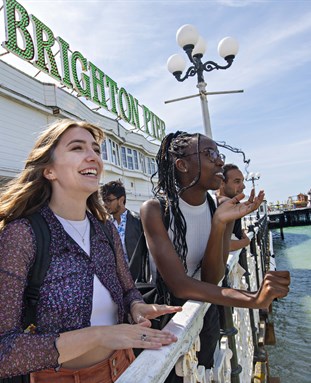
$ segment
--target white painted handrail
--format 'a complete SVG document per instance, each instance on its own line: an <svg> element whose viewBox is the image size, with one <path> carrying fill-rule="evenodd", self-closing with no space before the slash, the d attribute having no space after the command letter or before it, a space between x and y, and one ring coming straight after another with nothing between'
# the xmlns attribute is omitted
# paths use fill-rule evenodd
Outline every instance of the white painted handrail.
<svg viewBox="0 0 311 383"><path fill-rule="evenodd" d="M166 378L180 357L188 352L197 340L203 325L203 317L210 305L209 303L205 303L193 301L187 301L183 307L183 311L175 314L171 321L166 325L165 329L178 336L178 341L172 345L166 346L158 350L146 350L140 354L132 364L119 378L116 383L136 383L140 382L149 383L160 383L164 382Z"/></svg>
<svg viewBox="0 0 311 383"><path fill-rule="evenodd" d="M232 353L228 346L228 338L223 336L220 343L220 347L216 349L214 356L214 367L206 371L203 366L199 366L196 354L200 347L199 334L203 324L203 317L210 305L209 303L198 302L189 300L183 305L183 311L175 315L165 328L177 336L178 340L175 344L163 347L159 350L144 350L125 372L119 378L115 383L163 383L175 365L178 376L183 376L184 383L231 383L231 371L230 360ZM234 326L238 331L235 340L237 361L242 368L239 378L240 383L250 383L252 378L254 349L252 328L249 309L234 308L232 313ZM245 270L238 264L240 251L236 251L229 254L227 266L229 273L227 279L228 286L239 289L247 289ZM250 291L257 290L256 269L263 267L260 256L254 257L250 252L250 248L248 245L246 255L249 275ZM259 310L252 310L254 321L255 330L259 332ZM260 249L255 240L256 253L260 255ZM257 235L258 230L256 226L253 235Z"/></svg>

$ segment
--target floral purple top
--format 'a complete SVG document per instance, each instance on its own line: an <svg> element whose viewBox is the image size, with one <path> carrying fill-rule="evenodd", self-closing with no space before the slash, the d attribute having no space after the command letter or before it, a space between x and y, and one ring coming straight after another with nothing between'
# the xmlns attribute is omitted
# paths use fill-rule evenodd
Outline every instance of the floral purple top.
<svg viewBox="0 0 311 383"><path fill-rule="evenodd" d="M19 219L9 223L0 234L0 377L8 377L42 369L58 367L58 352L55 346L55 341L59 334L67 331L89 327L92 308L93 287L94 273L107 288L118 307L118 322L122 323L125 316L129 311L130 304L133 300L142 299L140 293L136 290L125 260L119 235L111 221L106 224L111 233L116 255L112 251L107 238L98 221L92 214L88 213L88 217L91 223L91 231L90 258L66 232L51 210L46 206L41 209L41 213L48 223L51 233L50 253L52 257L50 266L40 292L37 314L37 334L24 333L22 327L23 295L29 270L33 263L36 251L35 237L28 219Z"/></svg>

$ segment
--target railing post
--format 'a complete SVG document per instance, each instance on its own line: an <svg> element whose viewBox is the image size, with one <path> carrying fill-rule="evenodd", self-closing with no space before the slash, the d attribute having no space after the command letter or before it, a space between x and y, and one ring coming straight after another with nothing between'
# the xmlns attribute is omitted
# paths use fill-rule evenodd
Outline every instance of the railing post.
<svg viewBox="0 0 311 383"><path fill-rule="evenodd" d="M241 365L239 365L238 360L236 345L235 336L238 332L238 331L234 326L232 312L232 307L218 306L220 317L220 335L228 337L228 345L232 352L231 365L231 383L240 383L239 373L241 373L242 369ZM228 287L228 283L227 278L228 274L226 271L226 275L223 282L223 287Z"/></svg>
<svg viewBox="0 0 311 383"><path fill-rule="evenodd" d="M268 254L268 241L267 237L268 235L265 217L261 218L256 224L256 225L258 229L256 237L256 241L259 248L260 253L261 269L261 276L263 280L265 273L267 269L267 259L266 255Z"/></svg>
<svg viewBox="0 0 311 383"><path fill-rule="evenodd" d="M265 357L262 353L258 346L258 329L255 323L255 319L253 309L249 309L249 314L252 333L252 337L254 349L254 362L261 361L263 361ZM240 253L239 262L245 271L244 275L246 283L248 287L247 290L250 291L250 274L247 261L247 253L245 248L243 248Z"/></svg>
<svg viewBox="0 0 311 383"><path fill-rule="evenodd" d="M254 257L255 268L256 274L256 288L259 289L260 284L259 275L258 258L257 260L258 254L257 256L256 241L256 236L254 228L254 225L250 224L249 227L249 231L252 231L254 234L253 238L251 239L250 246L250 250L252 257Z"/></svg>

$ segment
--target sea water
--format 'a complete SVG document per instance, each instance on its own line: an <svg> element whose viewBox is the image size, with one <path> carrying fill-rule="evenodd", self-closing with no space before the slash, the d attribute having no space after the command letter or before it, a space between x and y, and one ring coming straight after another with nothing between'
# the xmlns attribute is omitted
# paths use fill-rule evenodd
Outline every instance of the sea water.
<svg viewBox="0 0 311 383"><path fill-rule="evenodd" d="M289 270L291 274L291 284L288 296L273 303L273 314L272 312L276 338L276 346L267 346L269 357L270 375L280 377L281 383L311 383L311 269L311 226L302 226L298 227L284 228L284 240L281 239L279 230L273 230L273 242L274 252L276 259L276 265L278 270Z"/></svg>

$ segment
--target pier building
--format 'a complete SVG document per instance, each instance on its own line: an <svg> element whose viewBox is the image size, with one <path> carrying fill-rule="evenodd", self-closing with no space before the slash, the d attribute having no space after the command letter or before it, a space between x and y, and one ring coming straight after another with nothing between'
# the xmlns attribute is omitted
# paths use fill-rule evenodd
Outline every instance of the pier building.
<svg viewBox="0 0 311 383"><path fill-rule="evenodd" d="M125 127L119 119L110 118L93 110L78 98L52 83L44 83L1 60L0 61L0 159L0 184L4 183L18 174L24 166L24 162L34 143L36 137L42 129L57 119L62 118L80 119L89 121L102 127L106 135L106 139L102 147L102 153L105 169L103 182L108 182L117 179L121 179L125 186L127 195L128 207L138 212L142 202L152 196L150 178L156 169L155 157L158 150L158 144L150 141L143 134L135 132Z"/></svg>

